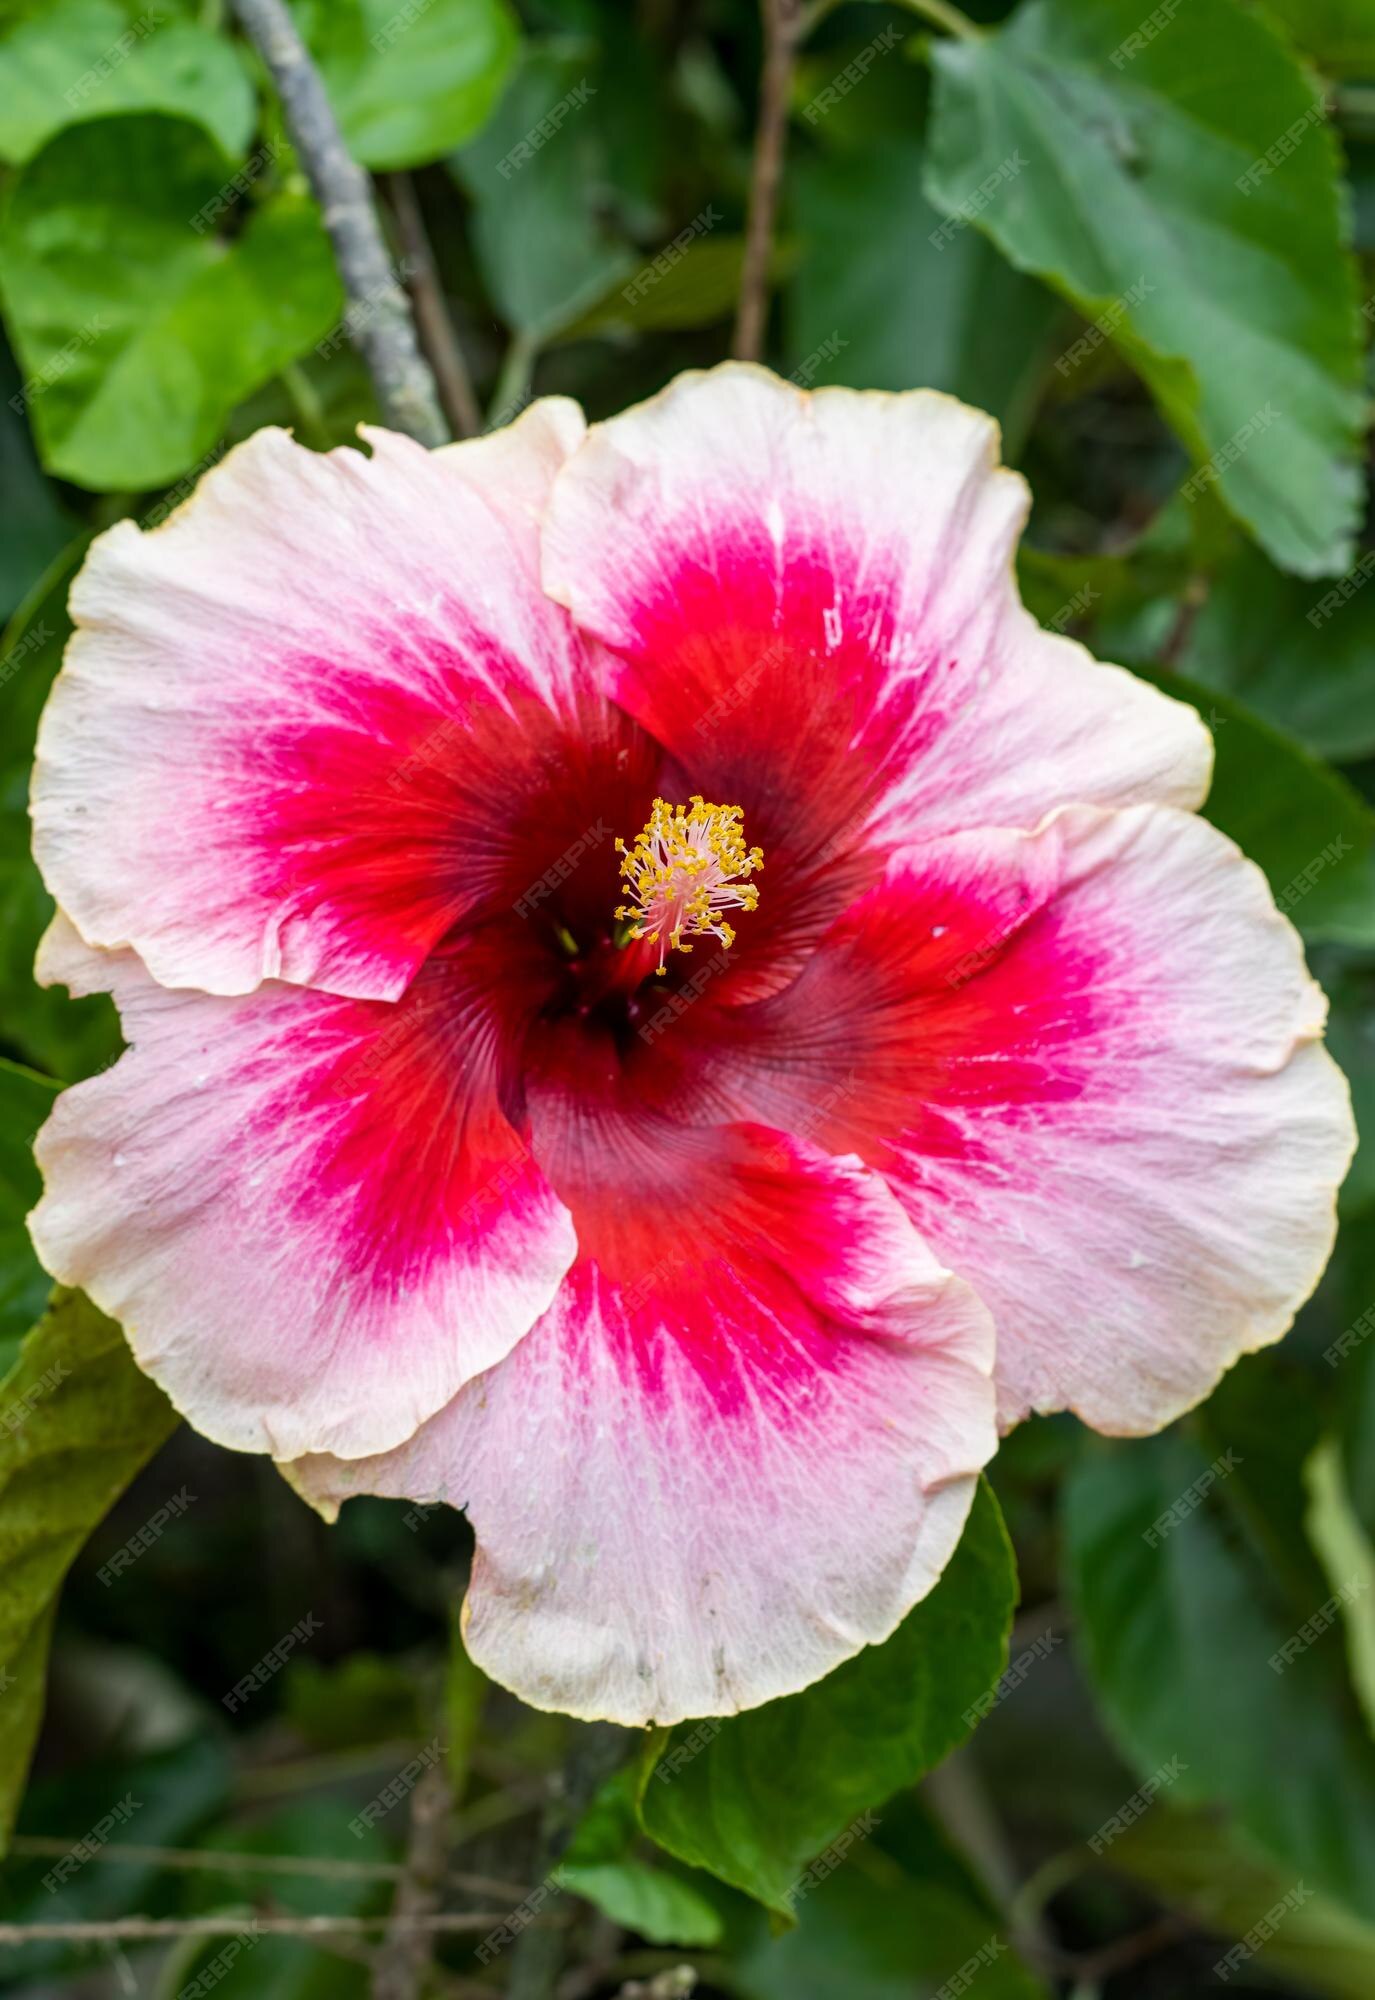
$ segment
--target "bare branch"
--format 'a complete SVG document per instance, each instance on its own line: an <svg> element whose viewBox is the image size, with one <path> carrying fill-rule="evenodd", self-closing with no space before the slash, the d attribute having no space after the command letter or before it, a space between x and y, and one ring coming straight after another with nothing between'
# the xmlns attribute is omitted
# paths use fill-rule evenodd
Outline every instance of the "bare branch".
<svg viewBox="0 0 1375 2000"><path fill-rule="evenodd" d="M111 1842L104 1843L102 1851L109 1859L142 1862L187 1872L302 1876L330 1880L399 1880L405 1875L405 1863L355 1861L330 1857L298 1856L225 1849L192 1849ZM457 1870L445 1873L448 1884L467 1893L522 1899L529 1887L498 1877ZM9 1850L11 1856L60 1857L72 1851L77 1841L61 1836L14 1835Z"/></svg>
<svg viewBox="0 0 1375 2000"><path fill-rule="evenodd" d="M789 98L802 23L800 0L760 0L765 43L746 235L733 348L735 358L754 361L761 357L767 313L769 275L785 152Z"/></svg>
<svg viewBox="0 0 1375 2000"><path fill-rule="evenodd" d="M379 1949L372 1985L373 2000L420 2000L431 1953L432 1934L417 1921L437 1913L441 1902L447 1858L452 1802L446 1769L441 1761L426 1770L411 1794L410 1823L406 1861L384 1941Z"/></svg>
<svg viewBox="0 0 1375 2000"><path fill-rule="evenodd" d="M321 208L349 305L348 330L367 363L386 423L432 448L450 440L433 377L419 347L407 295L392 268L375 210L370 178L348 152L318 73L283 0L233 0L239 20L262 57L280 97L287 127Z"/></svg>
<svg viewBox="0 0 1375 2000"><path fill-rule="evenodd" d="M532 1873L543 1883L554 1872L593 1796L624 1760L632 1738L629 1731L608 1723L575 1724L562 1773L544 1811ZM558 1931L531 1925L520 1933L513 1951L507 2000L551 2000L560 1970L563 1941Z"/></svg>
<svg viewBox="0 0 1375 2000"><path fill-rule="evenodd" d="M26 1923L0 1923L0 1947L40 1941L87 1942L136 1942L196 1937L221 1937L252 1928L257 1934L298 1937L363 1936L387 1926L392 1920L385 1914L374 1916L319 1915L234 1917L225 1915L189 1918L153 1918L137 1916L99 1921L41 1921ZM504 1922L510 1912L479 1912L458 1914L437 1913L412 1917L407 1921L429 1932L461 1935L487 1931Z"/></svg>

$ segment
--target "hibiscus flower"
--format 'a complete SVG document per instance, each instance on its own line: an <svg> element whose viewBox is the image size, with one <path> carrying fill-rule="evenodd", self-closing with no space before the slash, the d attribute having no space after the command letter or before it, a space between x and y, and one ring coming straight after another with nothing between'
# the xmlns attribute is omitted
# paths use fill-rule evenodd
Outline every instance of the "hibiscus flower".
<svg viewBox="0 0 1375 2000"><path fill-rule="evenodd" d="M235 450L155 533L122 522L97 541L71 596L77 627L42 726L34 791L35 852L61 909L39 959L42 978L115 994L130 1047L113 1068L64 1094L38 1144L47 1189L32 1226L48 1268L124 1322L136 1357L200 1431L228 1446L272 1453L322 1510L364 1491L466 1507L477 1537L465 1632L476 1660L531 1703L631 1723L728 1712L798 1689L895 1627L949 1560L1000 1423L1069 1408L1103 1431L1149 1433L1200 1399L1238 1355L1278 1338L1324 1267L1352 1132L1347 1091L1321 1043L1324 1003L1259 871L1201 818L1211 743L1195 711L1033 623L1010 568L1027 501L987 418L939 394L801 393L757 367L685 375L650 403L588 430L572 402L542 400L503 434L430 453L385 431L323 457L268 429Z"/></svg>

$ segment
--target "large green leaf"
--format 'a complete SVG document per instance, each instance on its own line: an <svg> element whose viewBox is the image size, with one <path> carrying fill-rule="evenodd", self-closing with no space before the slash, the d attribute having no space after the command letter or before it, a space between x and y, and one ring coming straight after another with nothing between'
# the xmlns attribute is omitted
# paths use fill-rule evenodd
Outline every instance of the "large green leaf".
<svg viewBox="0 0 1375 2000"><path fill-rule="evenodd" d="M1326 1038L1331 1051L1351 1086L1353 1109L1360 1138L1358 1149L1340 1193L1340 1212L1344 1218L1355 1218L1375 1204L1375 965L1368 954L1330 950L1322 952L1314 969L1331 1003ZM1374 1293L1353 1301L1353 1313L1360 1313ZM1375 1447L1375 1412L1372 1408L1371 1443ZM1371 1508L1370 1527L1375 1533L1375 1508Z"/></svg>
<svg viewBox="0 0 1375 2000"><path fill-rule="evenodd" d="M6 1044L29 1065L69 1082L100 1068L120 1046L113 1004L103 994L72 1002L62 989L37 989L32 976L35 951L54 909L31 855L28 810L29 773L38 719L71 629L66 608L68 587L90 539L82 535L54 562L6 630L0 648L11 669L0 689L0 1017Z"/></svg>
<svg viewBox="0 0 1375 2000"><path fill-rule="evenodd" d="M515 70L498 109L480 136L451 162L474 204L474 246L491 299L509 326L533 344L546 342L599 302L640 265L616 214L608 212L609 156L596 102L598 68L594 46L562 42L528 49Z"/></svg>
<svg viewBox="0 0 1375 2000"><path fill-rule="evenodd" d="M1320 1894L1286 1904L1296 1886L1291 1873L1271 1867L1251 1854L1210 1816L1175 1811L1159 1801L1113 1844L1106 1857L1112 1867L1147 1887L1171 1906L1182 1906L1230 1946L1261 1924L1278 1905L1285 1908L1284 1918L1265 1939L1260 1965L1271 1975L1288 1974L1306 1989L1341 2000L1368 2000L1375 1987L1375 1929Z"/></svg>
<svg viewBox="0 0 1375 2000"><path fill-rule="evenodd" d="M933 244L942 219L922 191L926 149L916 126L919 80L908 72L903 76L908 101L903 123L885 124L862 145L835 147L800 159L791 177L791 224L799 241L798 269L787 296L788 366L812 381L891 390L925 386L944 390L993 413L1005 429L1004 455L1015 458L1052 350L1050 331L1065 309L1052 292L1013 268L972 228Z"/></svg>
<svg viewBox="0 0 1375 2000"><path fill-rule="evenodd" d="M1240 696L1259 714L1321 755L1340 762L1357 760L1375 752L1375 676L1369 668L1375 649L1375 598L1368 557L1345 581L1325 587L1285 576L1254 549L1243 548L1221 569L1188 633L1179 664L1203 684Z"/></svg>
<svg viewBox="0 0 1375 2000"><path fill-rule="evenodd" d="M18 176L0 220L0 281L8 320L27 379L43 386L30 405L42 457L49 469L81 485L104 490L147 489L172 481L206 456L234 404L317 341L338 317L341 290L316 208L302 196L283 193L264 200L232 243L192 224L225 188L236 167L202 131L185 121L152 116L104 121L72 129L52 141Z"/></svg>
<svg viewBox="0 0 1375 2000"><path fill-rule="evenodd" d="M1345 779L1233 699L1201 687L1178 673L1136 668L1169 693L1196 706L1213 729L1215 748L1213 781L1203 812L1263 868L1279 903L1306 939L1375 944L1375 814Z"/></svg>
<svg viewBox="0 0 1375 2000"><path fill-rule="evenodd" d="M51 1109L58 1086L53 1080L0 1058L0 1375L6 1373L17 1357L19 1340L41 1314L52 1286L30 1243L25 1218L41 1194L41 1180L32 1155L32 1139Z"/></svg>
<svg viewBox="0 0 1375 2000"><path fill-rule="evenodd" d="M1273 1860L1369 1919L1375 1916L1375 1754L1348 1677L1340 1618L1331 1610L1332 1585L1304 1539L1304 1463L1317 1440L1317 1417L1296 1374L1265 1356L1236 1369L1186 1432L1099 1448L1072 1472L1066 1493L1067 1577L1077 1607L1079 1647L1117 1740L1144 1776L1179 1759L1172 1804L1226 1803L1247 1835ZM1211 1467L1201 1504L1189 1504Z"/></svg>
<svg viewBox="0 0 1375 2000"><path fill-rule="evenodd" d="M164 112L196 120L232 155L247 147L255 119L254 89L236 47L192 21L178 20L156 7L127 8L114 0L51 0L43 11L19 21L0 37L0 157L12 162L26 162L52 135L75 124L129 113Z"/></svg>
<svg viewBox="0 0 1375 2000"><path fill-rule="evenodd" d="M517 25L506 0L432 0L408 10L393 0L310 0L298 7L310 46L320 65L336 115L354 157L373 169L403 169L432 161L474 137L491 113L519 44Z"/></svg>
<svg viewBox="0 0 1375 2000"><path fill-rule="evenodd" d="M1347 567L1361 498L1356 450L1362 417L1354 271L1347 250L1336 146L1315 106L1315 87L1264 17L1233 0L1191 0L1186 16L1151 34L1139 0L1027 0L1000 32L935 47L937 85L927 189L935 203L987 233L1013 263L1058 287L1089 320L1111 313L1112 337L1145 379L1197 462L1208 467L1225 502L1280 563L1307 576Z"/></svg>
<svg viewBox="0 0 1375 2000"><path fill-rule="evenodd" d="M1297 46L1329 75L1375 77L1375 7L1370 0L1264 0L1267 11L1282 24Z"/></svg>
<svg viewBox="0 0 1375 2000"><path fill-rule="evenodd" d="M1008 1943L1006 1925L964 1859L955 1853L914 1794L885 1806L871 1837L848 1853L841 1865L811 1885L796 1905L797 1927L772 1937L760 1911L741 1946L734 1986L748 2000L947 2000L966 1989L980 2000L1045 2000L1046 1990Z"/></svg>
<svg viewBox="0 0 1375 2000"><path fill-rule="evenodd" d="M655 255L662 261L659 269L652 258L635 285L616 284L586 312L558 331L561 342L602 334L625 335L689 329L713 324L732 316L738 296L745 239L738 235L713 234L710 238L698 237L675 256L671 246ZM776 246L770 269L775 278L791 266L789 246Z"/></svg>
<svg viewBox="0 0 1375 2000"><path fill-rule="evenodd" d="M67 1569L83 1543L177 1421L162 1392L136 1368L120 1329L79 1293L58 1293L51 1308L27 1338L19 1361L0 1387L0 1667L8 1679L0 1713L0 1845L8 1841L42 1712L47 1647L57 1596Z"/></svg>
<svg viewBox="0 0 1375 2000"><path fill-rule="evenodd" d="M1323 1439L1306 1462L1305 1477L1309 1500L1306 1528L1334 1592L1340 1596L1351 1678L1371 1732L1375 1737L1375 1546L1355 1509L1346 1481L1341 1439L1331 1435Z"/></svg>
<svg viewBox="0 0 1375 2000"><path fill-rule="evenodd" d="M809 1862L866 1812L937 1764L969 1732L967 1713L1001 1673L1016 1592L1015 1563L996 1500L981 1483L963 1539L940 1581L884 1645L866 1648L824 1680L801 1693L720 1722L682 1724L650 1748L645 1760L640 1808L645 1829L670 1852L748 1892L781 1913L790 1913L789 1896Z"/></svg>
<svg viewBox="0 0 1375 2000"><path fill-rule="evenodd" d="M0 341L0 621L9 621L45 570L71 540L75 526L62 507L53 484L45 478L38 465L21 408L16 410L10 398L19 400L21 384L12 357ZM6 685L11 676L9 648L0 640L0 673Z"/></svg>

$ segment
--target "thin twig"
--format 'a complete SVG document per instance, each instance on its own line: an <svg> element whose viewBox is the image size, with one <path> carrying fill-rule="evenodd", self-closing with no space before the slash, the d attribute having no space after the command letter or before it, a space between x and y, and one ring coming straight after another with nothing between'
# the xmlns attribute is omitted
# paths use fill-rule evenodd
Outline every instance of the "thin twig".
<svg viewBox="0 0 1375 2000"><path fill-rule="evenodd" d="M321 1879L377 1880L398 1878L402 1871L400 1864L211 1849L202 1850L108 1842L101 1851L108 1859L147 1863L170 1869L219 1872L305 1875ZM62 1837L15 1835L9 1845L12 1856L61 1856L71 1852L78 1842Z"/></svg>
<svg viewBox="0 0 1375 2000"><path fill-rule="evenodd" d="M786 144L789 99L802 21L800 0L761 0L764 52L746 234L733 347L735 358L757 362L762 352L768 301L768 284Z"/></svg>
<svg viewBox="0 0 1375 2000"><path fill-rule="evenodd" d="M447 305L412 177L407 172L393 172L387 180L420 340L435 375L445 413L455 433L461 437L475 436L482 430L482 419L467 362Z"/></svg>
<svg viewBox="0 0 1375 2000"><path fill-rule="evenodd" d="M447 1859L452 1800L446 1768L441 1760L424 1773L411 1794L409 1834L406 1861L385 1937L379 1949L372 1987L373 2000L419 2000L431 1956L432 1933L420 1927L418 1920L435 1914L441 1905Z"/></svg>
<svg viewBox="0 0 1375 2000"><path fill-rule="evenodd" d="M283 0L233 0L239 20L264 61L280 97L287 127L320 206L348 302L347 329L368 365L385 421L430 448L450 441L433 376L419 348L407 294L392 269L375 210L369 176L348 152L318 73Z"/></svg>
<svg viewBox="0 0 1375 2000"><path fill-rule="evenodd" d="M228 1935L250 1926L263 1935L308 1937L329 1935L364 1936L385 1927L391 1920L385 1913L376 1916L304 1915L291 1917L226 1915L189 1918L153 1918L138 1916L99 1921L40 1921L28 1923L0 1923L0 1947L40 1941L91 1942L118 1942ZM453 1934L485 1932L506 1921L509 1912L478 1912L457 1914L439 1913L414 1917L408 1921L431 1932ZM534 1918L532 1927L543 1920Z"/></svg>
<svg viewBox="0 0 1375 2000"><path fill-rule="evenodd" d="M390 1881L400 1880L405 1875L405 1863L356 1861L329 1857L296 1856L227 1849L192 1849L106 1842L101 1853L110 1860L146 1863L169 1869L211 1873L295 1875L318 1879ZM447 1883L465 1892L522 1899L529 1887L498 1877L463 1871L447 1871ZM59 1857L70 1852L78 1842L63 1837L16 1835L10 1840L11 1856Z"/></svg>
<svg viewBox="0 0 1375 2000"><path fill-rule="evenodd" d="M1097 1950L1068 1956L1068 1967L1079 1979L1098 1980L1105 1979L1142 1961L1195 1933L1197 1927L1186 1912L1168 1911L1143 1928L1112 1941Z"/></svg>

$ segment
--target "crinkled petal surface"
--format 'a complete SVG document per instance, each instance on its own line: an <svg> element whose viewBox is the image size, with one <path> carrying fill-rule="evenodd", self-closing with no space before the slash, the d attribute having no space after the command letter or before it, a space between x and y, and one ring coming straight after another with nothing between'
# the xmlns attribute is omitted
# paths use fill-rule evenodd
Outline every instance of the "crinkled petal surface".
<svg viewBox="0 0 1375 2000"><path fill-rule="evenodd" d="M972 1283L995 1315L1002 1421L1069 1407L1106 1433L1150 1433L1201 1399L1238 1356L1279 1338L1321 1274L1334 1237L1334 1198L1355 1141L1347 1086L1320 1042L1326 1004L1258 869L1203 820L1166 808L1133 808L1116 814L1071 807L1031 834L986 830L898 852L879 885L854 904L787 992L753 1006L713 1009L710 994L680 1022L672 1076L663 1049L641 1083L675 1117L765 1119L883 1169L937 1256Z"/></svg>
<svg viewBox="0 0 1375 2000"><path fill-rule="evenodd" d="M273 428L257 433L206 474L192 498L152 532L123 521L96 541L71 594L77 630L42 721L33 788L34 848L49 889L90 944L135 949L160 983L235 994L275 978L365 998L395 998L453 921L504 893L519 864L520 800L551 759L579 756L591 697L579 641L537 582L537 515L555 469L583 432L576 405L549 398L499 436L430 453L394 433L364 430L373 456L349 448L316 455Z"/></svg>
<svg viewBox="0 0 1375 2000"><path fill-rule="evenodd" d="M1195 711L1038 626L1020 604L1011 563L1029 501L1023 480L997 465L998 427L987 417L939 393L802 392L757 366L733 364L681 377L652 400L593 428L556 477L543 537L544 582L587 633L613 650L608 679L616 696L680 762L703 794L743 804L748 831L774 865L822 867L856 840L905 841L986 824L1031 828L1059 804L1200 803L1211 771L1211 741Z"/></svg>
<svg viewBox="0 0 1375 2000"><path fill-rule="evenodd" d="M216 997L158 987L133 953L94 954L61 917L46 940L39 971L77 991L112 988L131 1047L111 1069L64 1091L35 1145L46 1191L29 1224L44 1265L123 1323L136 1357L198 1430L222 1444L288 1457L320 1448L354 1456L395 1446L450 1399L462 1383L506 1354L548 1306L576 1251L572 1221L497 1101L502 1040L511 1025L492 1016L481 940L467 940L437 955L401 1003L359 1001L270 982L246 997Z"/></svg>
<svg viewBox="0 0 1375 2000"><path fill-rule="evenodd" d="M464 1630L475 1660L532 1704L632 1724L732 1712L806 1686L867 1643L881 1641L935 1582L958 1541L980 1468L994 1447L990 1320L972 1293L931 1258L884 1182L852 1160L829 1160L777 1133L744 1129L669 1136L644 1130L603 1163L607 1183L574 1199L583 1255L550 1310L522 1343L394 1454L364 1464L314 1458L288 1469L304 1493L326 1509L359 1490L446 1500L468 1509L478 1542Z"/></svg>

